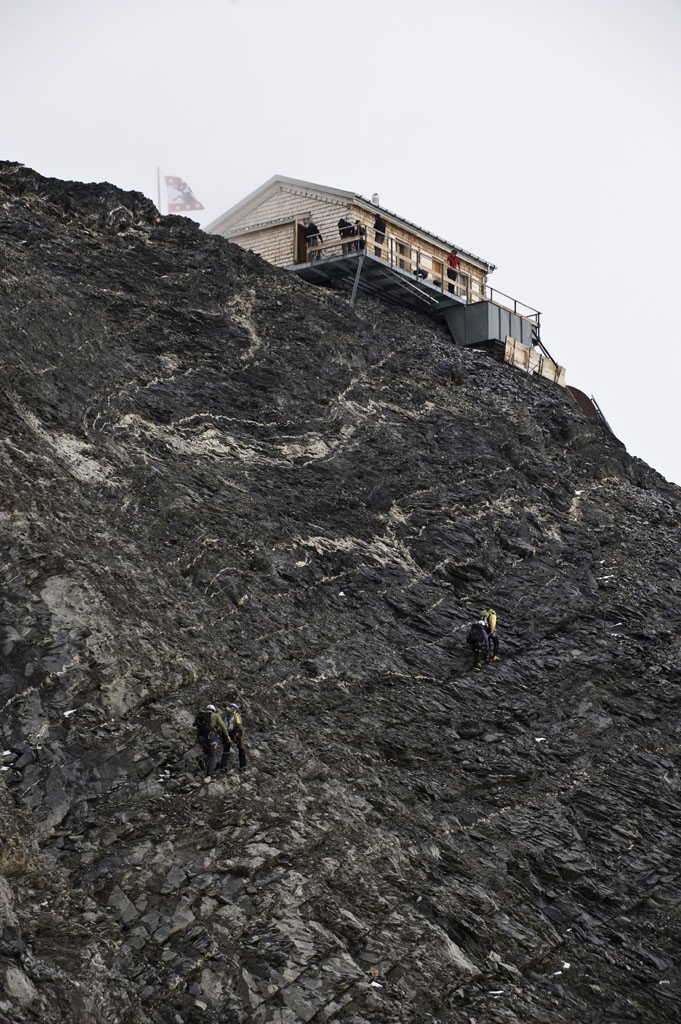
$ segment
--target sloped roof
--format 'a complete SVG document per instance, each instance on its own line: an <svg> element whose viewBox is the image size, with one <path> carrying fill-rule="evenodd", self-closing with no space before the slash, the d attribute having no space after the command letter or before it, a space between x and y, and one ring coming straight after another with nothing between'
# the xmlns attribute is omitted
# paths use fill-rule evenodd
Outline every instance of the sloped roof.
<svg viewBox="0 0 681 1024"><path fill-rule="evenodd" d="M360 194L280 175L275 175L262 185L249 194L204 228L207 233L214 233L226 228L232 223L236 215L273 189L278 183L329 194L347 203L353 203L374 212L379 210L390 218L392 222L400 224L409 230L417 232L445 248L449 249L456 247L459 254L481 266L488 274L496 269L495 265L486 260L416 224L407 220L394 212L373 202Z"/></svg>

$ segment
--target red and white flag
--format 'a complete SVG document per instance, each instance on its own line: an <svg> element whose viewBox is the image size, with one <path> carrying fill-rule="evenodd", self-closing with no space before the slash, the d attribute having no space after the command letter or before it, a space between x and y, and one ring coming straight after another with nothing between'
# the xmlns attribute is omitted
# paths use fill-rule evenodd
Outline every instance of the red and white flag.
<svg viewBox="0 0 681 1024"><path fill-rule="evenodd" d="M167 191L167 196L168 200L167 207L168 213L193 210L203 210L204 206L197 200L192 191L184 181L178 177L164 175Z"/></svg>

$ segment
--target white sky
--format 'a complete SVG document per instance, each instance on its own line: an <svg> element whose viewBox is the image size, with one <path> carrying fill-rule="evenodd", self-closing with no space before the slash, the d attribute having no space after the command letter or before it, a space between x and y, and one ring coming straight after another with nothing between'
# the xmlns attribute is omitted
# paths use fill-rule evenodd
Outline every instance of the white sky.
<svg viewBox="0 0 681 1024"><path fill-rule="evenodd" d="M677 394L681 372L679 285L681 281L681 0L285 0L0 0L0 158L22 162L45 175L82 181L108 181L157 199L157 170L184 178L206 209L192 216L204 226L276 173L379 197L383 206L498 265L490 284L542 311L542 340L556 360L567 367L567 382L594 396L626 449L681 485L681 450Z"/></svg>

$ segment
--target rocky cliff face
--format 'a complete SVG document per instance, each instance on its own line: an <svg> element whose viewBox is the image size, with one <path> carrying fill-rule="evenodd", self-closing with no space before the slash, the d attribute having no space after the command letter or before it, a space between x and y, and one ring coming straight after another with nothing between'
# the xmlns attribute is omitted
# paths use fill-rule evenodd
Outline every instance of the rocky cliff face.
<svg viewBox="0 0 681 1024"><path fill-rule="evenodd" d="M0 1021L136 1024L341 1022L345 1024L555 1024L559 1022L676 1022L681 1019L679 898L681 798L678 773L681 492L627 452L601 425L586 420L562 389L455 346L436 323L364 300L352 311L345 297L307 285L180 218L161 218L145 198L113 188L47 180L17 164L0 164L1 539L2 651L0 685L4 786L0 783ZM240 703L247 728L248 766L202 781L191 722L207 700ZM492 603L498 612L502 659L474 675L465 639L471 619Z"/></svg>

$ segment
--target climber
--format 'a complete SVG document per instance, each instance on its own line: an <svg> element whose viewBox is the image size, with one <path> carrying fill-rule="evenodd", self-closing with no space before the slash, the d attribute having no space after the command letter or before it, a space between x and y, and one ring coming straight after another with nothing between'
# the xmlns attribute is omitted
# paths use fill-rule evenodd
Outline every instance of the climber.
<svg viewBox="0 0 681 1024"><path fill-rule="evenodd" d="M221 766L223 766L229 751L231 743L228 729L214 704L207 704L204 710L197 714L194 721L197 735L197 741L201 747L205 756L208 777L215 774L217 766L218 740L222 738L223 753Z"/></svg>
<svg viewBox="0 0 681 1024"><path fill-rule="evenodd" d="M482 618L478 621L474 622L471 626L468 634L467 641L473 653L473 671L480 671L480 663L482 659L487 660L489 653L489 643L486 624L486 619Z"/></svg>
<svg viewBox="0 0 681 1024"><path fill-rule="evenodd" d="M226 716L228 719L228 731L231 742L230 747L227 747L223 755L221 767L227 768L229 752L232 743L237 748L239 759L239 768L242 772L246 766L246 757L243 740L244 732L242 719L239 707L236 703L230 703L226 711Z"/></svg>
<svg viewBox="0 0 681 1024"><path fill-rule="evenodd" d="M485 620L487 635L488 633L488 642L492 649L492 661L499 661L499 640L496 632L497 620L497 615L495 610L491 608L481 612L481 619Z"/></svg>

